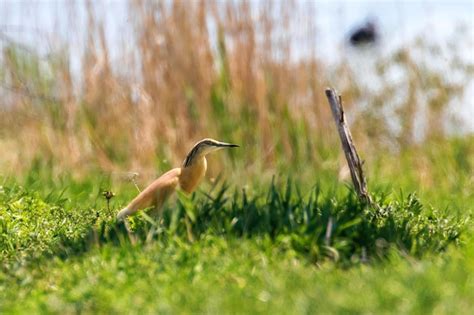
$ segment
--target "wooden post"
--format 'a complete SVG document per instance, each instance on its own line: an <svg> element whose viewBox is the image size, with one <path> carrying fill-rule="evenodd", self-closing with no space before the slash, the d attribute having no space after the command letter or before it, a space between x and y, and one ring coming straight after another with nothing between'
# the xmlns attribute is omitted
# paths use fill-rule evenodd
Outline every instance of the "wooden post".
<svg viewBox="0 0 474 315"><path fill-rule="evenodd" d="M349 127L347 126L341 98L333 88L327 88L325 92L337 127L342 146L350 171L353 184L360 200L369 204L372 205L373 203L367 190L367 186L363 171L361 162L354 144Z"/></svg>

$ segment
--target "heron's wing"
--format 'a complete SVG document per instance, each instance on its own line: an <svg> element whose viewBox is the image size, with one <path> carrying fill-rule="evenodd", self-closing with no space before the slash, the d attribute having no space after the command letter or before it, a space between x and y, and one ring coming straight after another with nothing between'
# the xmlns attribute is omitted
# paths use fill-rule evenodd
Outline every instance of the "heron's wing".
<svg viewBox="0 0 474 315"><path fill-rule="evenodd" d="M162 207L163 204L166 200L176 188L179 182L179 177L181 173L181 168L177 168L171 170L160 177L153 182L147 187L136 197L130 202L130 204L119 213L119 217L122 217L134 214L139 210L151 207L153 207L157 210Z"/></svg>
<svg viewBox="0 0 474 315"><path fill-rule="evenodd" d="M178 177L174 177L163 181L163 185L160 185L160 188L155 191L155 197L154 208L150 213L150 215L155 216L156 216L161 213L161 212L163 205L176 189L179 183L179 179Z"/></svg>

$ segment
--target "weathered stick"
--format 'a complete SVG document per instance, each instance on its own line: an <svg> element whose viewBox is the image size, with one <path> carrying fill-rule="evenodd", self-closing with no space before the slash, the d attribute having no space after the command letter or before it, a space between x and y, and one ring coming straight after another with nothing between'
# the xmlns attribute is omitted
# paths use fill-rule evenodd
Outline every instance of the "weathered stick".
<svg viewBox="0 0 474 315"><path fill-rule="evenodd" d="M341 98L334 89L327 88L325 92L335 120L342 146L350 171L353 184L358 195L361 200L372 205L372 201L369 194L368 194L366 182L363 171L361 162L354 144L349 127L347 126Z"/></svg>

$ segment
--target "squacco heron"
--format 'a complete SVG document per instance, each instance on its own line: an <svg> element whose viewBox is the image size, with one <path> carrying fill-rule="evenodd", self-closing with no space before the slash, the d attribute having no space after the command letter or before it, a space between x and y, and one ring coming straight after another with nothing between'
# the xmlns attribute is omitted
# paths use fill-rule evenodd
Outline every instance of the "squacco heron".
<svg viewBox="0 0 474 315"><path fill-rule="evenodd" d="M206 154L225 148L232 147L238 147L238 145L226 143L210 139L204 139L195 144L184 160L182 167L173 169L167 172L153 182L136 197L123 209L118 213L117 218L122 219L137 212L141 209L145 209L150 207L154 207L152 215L158 214L165 202L178 187L185 192L190 193L194 191L205 175L207 168Z"/></svg>

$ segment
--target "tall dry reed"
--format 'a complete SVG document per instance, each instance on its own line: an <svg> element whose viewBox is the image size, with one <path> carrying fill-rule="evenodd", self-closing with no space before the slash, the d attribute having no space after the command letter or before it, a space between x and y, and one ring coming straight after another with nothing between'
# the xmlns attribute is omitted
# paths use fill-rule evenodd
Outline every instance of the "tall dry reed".
<svg viewBox="0 0 474 315"><path fill-rule="evenodd" d="M129 18L126 27L134 36L121 47L110 47L104 22L92 2L86 2L87 25L85 45L65 43L63 48L41 57L14 44L6 46L2 52L0 77L2 84L0 142L4 149L0 162L1 169L26 170L35 162L46 164L59 172L68 171L78 173L97 167L108 172L116 170L133 170L148 173L180 163L186 152L194 142L206 136L242 144L243 150L233 152L229 159L213 159L213 165L238 163L247 170L260 171L284 165L286 169L309 163L319 167L333 153L323 148L337 145L330 114L323 92L328 82L335 83L344 95L346 110L352 111L357 103L366 103L364 110L354 111L354 126L362 144L394 142L401 146L411 144L415 136L414 118L421 105L428 104L428 127L437 137L445 133L435 128L443 118L443 109L450 100L462 93L463 87L449 85L442 79L442 72L424 71L407 50L402 50L379 61L376 68L382 79L394 65L406 73L405 85L399 87L387 80L378 92L371 94L361 88L356 74L343 61L331 81L329 69L314 54L319 49L313 17L316 7L309 3L263 1L256 4L249 1L136 1L129 2ZM394 105L399 131L394 132L386 125L386 103L393 104L397 89L403 89L403 100ZM81 69L79 74L72 73L70 51L74 49L81 49ZM432 97L422 91L428 87Z"/></svg>

